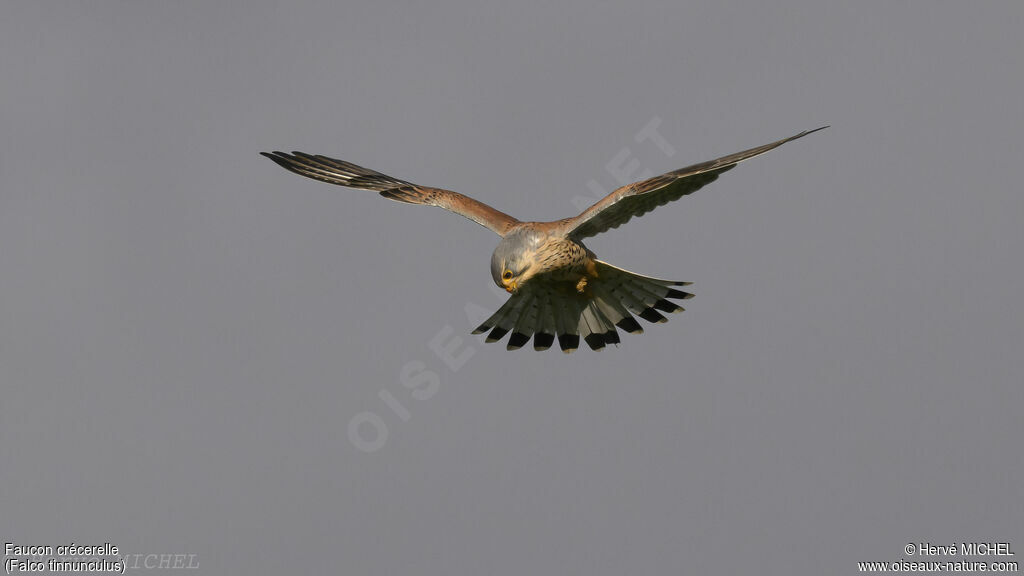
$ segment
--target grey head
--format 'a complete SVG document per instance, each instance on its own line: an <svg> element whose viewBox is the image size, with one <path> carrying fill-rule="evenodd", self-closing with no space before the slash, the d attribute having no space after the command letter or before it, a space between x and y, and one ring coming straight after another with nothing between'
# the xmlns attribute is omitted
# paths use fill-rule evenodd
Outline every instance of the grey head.
<svg viewBox="0 0 1024 576"><path fill-rule="evenodd" d="M525 227L513 231L502 238L492 255L491 264L491 270L492 278L496 285L505 289L510 292L514 291L525 273L529 270L532 262L531 257L546 237L544 233Z"/></svg>

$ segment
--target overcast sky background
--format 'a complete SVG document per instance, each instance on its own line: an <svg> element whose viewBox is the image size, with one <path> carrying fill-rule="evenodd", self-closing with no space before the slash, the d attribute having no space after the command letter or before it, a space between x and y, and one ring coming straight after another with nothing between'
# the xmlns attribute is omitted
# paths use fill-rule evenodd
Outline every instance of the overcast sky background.
<svg viewBox="0 0 1024 576"><path fill-rule="evenodd" d="M1024 552L1022 167L1024 7L1020 2L793 2L442 2L438 3L240 2L18 2L6 4L0 28L0 540L22 544L113 543L127 553L194 553L203 574L853 574L858 561L899 561L908 542L1008 541ZM300 150L342 158L413 182L460 190L522 219L557 219L577 213L573 199L618 185L607 166L618 157L657 174L827 124L833 127L744 164L700 192L587 242L604 260L639 273L696 282L685 313L600 353L514 352L472 338L470 312L500 306L487 266L498 237L458 216L302 179L258 156L260 150ZM673 154L636 134L653 121ZM462 360L448 363L433 350L434 340Z"/></svg>

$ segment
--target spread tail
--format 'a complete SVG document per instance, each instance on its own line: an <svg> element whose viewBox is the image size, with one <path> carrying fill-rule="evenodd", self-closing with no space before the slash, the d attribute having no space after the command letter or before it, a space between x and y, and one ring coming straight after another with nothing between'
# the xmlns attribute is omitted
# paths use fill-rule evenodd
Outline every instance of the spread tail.
<svg viewBox="0 0 1024 576"><path fill-rule="evenodd" d="M589 278L582 293L569 285L534 280L516 293L494 314L472 333L477 334L489 331L486 341L495 342L511 331L507 349L519 349L533 337L535 350L544 350L550 347L557 337L560 348L567 353L577 350L581 338L591 349L597 350L620 342L616 327L630 333L638 334L644 331L633 315L653 323L665 323L668 319L658 312L678 313L685 309L672 301L692 298L693 294L675 289L692 283L659 279L636 274L596 260L597 278Z"/></svg>

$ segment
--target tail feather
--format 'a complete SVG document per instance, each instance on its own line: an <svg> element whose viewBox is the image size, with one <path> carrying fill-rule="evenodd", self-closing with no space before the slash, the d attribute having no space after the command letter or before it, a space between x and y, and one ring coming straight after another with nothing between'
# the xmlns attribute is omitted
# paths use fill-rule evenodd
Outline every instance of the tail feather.
<svg viewBox="0 0 1024 576"><path fill-rule="evenodd" d="M595 315L601 323L602 337L606 344L617 344L620 342L614 322L611 319L602 309L601 303L596 299L591 302L591 307Z"/></svg>
<svg viewBox="0 0 1024 576"><path fill-rule="evenodd" d="M668 320L657 311L676 313L684 311L682 307L668 300L671 298L678 299L690 299L694 295L670 287L687 285L691 283L667 280L644 276L626 271L598 260L598 278L604 282L630 311L648 321L655 323L664 323Z"/></svg>
<svg viewBox="0 0 1024 576"><path fill-rule="evenodd" d="M601 312L592 300L583 311L581 315L580 324L580 333L584 340L594 351L603 348L611 338L605 336L610 333L615 334L615 328Z"/></svg>
<svg viewBox="0 0 1024 576"><path fill-rule="evenodd" d="M579 331L579 317L582 311L577 300L566 298L562 298L555 296L552 301L556 308L556 320L558 324L557 333L557 337L559 344L561 350L566 353L571 353L577 349L579 345L580 336Z"/></svg>
<svg viewBox="0 0 1024 576"><path fill-rule="evenodd" d="M494 327L485 340L487 343L498 341L514 328L514 324L525 302L523 297L513 297L508 300L481 328L489 324Z"/></svg>
<svg viewBox="0 0 1024 576"><path fill-rule="evenodd" d="M509 300L507 302L479 326L471 332L471 334L478 335L491 330L504 315L507 311L506 308L510 306Z"/></svg>
<svg viewBox="0 0 1024 576"><path fill-rule="evenodd" d="M620 302L630 312L637 314L641 313L646 307L642 301L633 293L628 283L624 283L616 285L609 285L608 290L614 299Z"/></svg>
<svg viewBox="0 0 1024 576"><path fill-rule="evenodd" d="M551 291L545 287L542 293L537 299L538 304L537 315L536 331L534 335L534 350L546 350L553 344L554 338L557 333L556 324L554 316L555 312L551 300Z"/></svg>
<svg viewBox="0 0 1024 576"><path fill-rule="evenodd" d="M597 318L595 318L589 305L582 311L579 324L579 331L584 340L591 349L596 350L604 347L604 341L601 335L600 324Z"/></svg>
<svg viewBox="0 0 1024 576"><path fill-rule="evenodd" d="M537 296L533 294L525 294L523 298L523 304L517 321L516 319L514 330L508 342L507 349L512 350L518 349L528 342L534 332L537 321Z"/></svg>
<svg viewBox="0 0 1024 576"><path fill-rule="evenodd" d="M634 315L654 323L667 322L667 318L658 312L677 313L685 310L672 300L684 300L692 298L693 294L676 289L691 283L666 280L636 274L596 260L597 276L588 282L583 292L539 280L532 284L527 284L475 330L474 334L489 332L486 340L493 343L511 332L506 348L517 349L525 345L532 336L535 350L549 349L556 339L563 352L570 353L578 348L582 338L591 349L597 350L621 342L616 328L635 334L644 332Z"/></svg>
<svg viewBox="0 0 1024 576"><path fill-rule="evenodd" d="M593 301L604 315L611 323L616 324L629 315L629 312L621 305L617 299L611 298L609 293L598 283L594 283L592 289L596 297Z"/></svg>
<svg viewBox="0 0 1024 576"><path fill-rule="evenodd" d="M629 316L615 324L620 328L629 333L634 334L642 334L644 331L642 327L632 316Z"/></svg>
<svg viewBox="0 0 1024 576"><path fill-rule="evenodd" d="M521 305L522 299L519 295L515 295L507 300L500 308L479 326L471 332L475 335L483 333L491 330L493 334L488 336L487 342L493 342L500 338L514 327L515 320L518 318L517 311L517 307ZM505 331L497 335L494 340L490 339L497 328L501 328Z"/></svg>

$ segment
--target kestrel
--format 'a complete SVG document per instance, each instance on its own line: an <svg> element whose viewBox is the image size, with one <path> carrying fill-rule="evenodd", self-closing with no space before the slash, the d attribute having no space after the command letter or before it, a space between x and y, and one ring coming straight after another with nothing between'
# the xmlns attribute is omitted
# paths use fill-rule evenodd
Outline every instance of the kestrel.
<svg viewBox="0 0 1024 576"><path fill-rule="evenodd" d="M675 287L692 284L638 275L601 261L581 240L617 227L656 208L702 188L739 163L826 127L823 126L771 143L620 187L575 217L549 222L522 222L479 201L452 191L418 185L340 160L297 152L260 153L289 171L314 179L346 187L379 192L382 197L405 203L437 206L471 219L502 237L491 258L491 274L495 283L512 294L506 303L472 333L477 334L490 330L486 342L496 342L510 332L507 349L519 349L533 337L535 350L550 349L556 337L560 347L566 354L578 348L581 337L594 351L620 342L616 327L633 334L644 331L632 314L656 324L668 321L660 312L679 313L684 309L670 300L686 300L694 296Z"/></svg>

